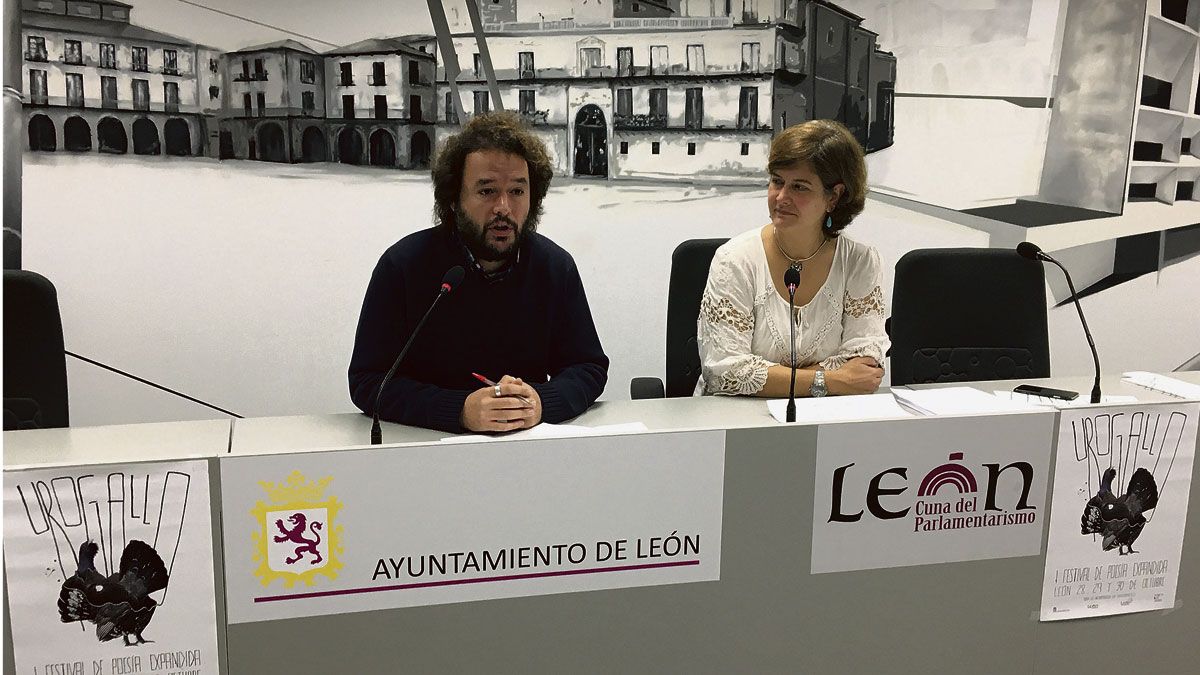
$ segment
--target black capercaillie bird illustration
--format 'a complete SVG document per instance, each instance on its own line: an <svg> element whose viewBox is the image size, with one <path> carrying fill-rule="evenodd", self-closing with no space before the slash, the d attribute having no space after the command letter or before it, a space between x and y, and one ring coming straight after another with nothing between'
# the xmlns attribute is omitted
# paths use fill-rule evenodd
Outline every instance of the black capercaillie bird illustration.
<svg viewBox="0 0 1200 675"><path fill-rule="evenodd" d="M95 542L87 542L81 545L79 552L78 570L62 584L58 602L61 622L88 621L96 624L97 638L102 642L122 637L127 647L147 642L141 634L148 625L158 604L149 594L167 587L168 573L162 559L151 546L139 540L130 540L123 551L118 571L106 578L98 572L95 566L95 557L99 549Z"/></svg>
<svg viewBox="0 0 1200 675"><path fill-rule="evenodd" d="M1102 549L1106 551L1117 548L1120 556L1135 552L1132 547L1147 521L1143 514L1157 505L1158 491L1153 475L1144 468L1138 468L1132 476L1125 494L1119 497L1113 494L1111 487L1117 471L1110 467L1103 475L1099 491L1088 501L1081 519L1081 533L1085 535L1098 533L1102 535Z"/></svg>

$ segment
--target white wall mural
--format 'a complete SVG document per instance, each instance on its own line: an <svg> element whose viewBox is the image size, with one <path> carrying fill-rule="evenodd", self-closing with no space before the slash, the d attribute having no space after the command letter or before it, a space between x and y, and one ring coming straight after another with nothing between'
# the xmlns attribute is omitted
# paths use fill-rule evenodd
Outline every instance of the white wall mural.
<svg viewBox="0 0 1200 675"><path fill-rule="evenodd" d="M1169 309L1190 296L1200 244L1191 187L1200 168L1196 56L1198 11L1186 2L1104 2L1088 13L1069 0L1020 0L1016 2L684 0L509 0L482 3L487 57L471 35L465 4L445 1L460 72L456 82L464 114L498 107L487 91L485 57L492 62L503 107L524 114L550 148L558 170L540 229L576 256L612 367L606 398L625 398L631 376L661 374L669 252L683 239L735 235L764 219L766 148L777 129L815 116L842 119L867 147L873 195L851 234L878 247L888 269L908 249L936 246L1007 246L1031 239L1077 268L1106 368L1172 369L1196 355L1200 324ZM24 0L21 14L25 128L23 266L43 273L58 285L68 350L245 416L351 411L344 378L359 306L373 263L388 244L431 223L430 156L459 118L425 2L415 0L213 2ZM69 371L73 422L87 424L209 417L221 414L72 358ZM1054 373L1089 372L1072 314L1050 311ZM1166 328L1137 341L1120 327L1131 304ZM1051 271L1055 300L1067 299Z"/></svg>

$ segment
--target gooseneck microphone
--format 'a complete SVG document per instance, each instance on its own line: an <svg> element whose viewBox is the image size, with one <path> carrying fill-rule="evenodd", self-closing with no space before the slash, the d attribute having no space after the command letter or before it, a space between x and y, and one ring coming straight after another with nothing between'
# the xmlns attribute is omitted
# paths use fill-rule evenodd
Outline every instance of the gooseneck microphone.
<svg viewBox="0 0 1200 675"><path fill-rule="evenodd" d="M382 394L385 387L392 378L412 344L441 298L456 288L462 281L466 273L462 266L455 266L446 272L437 295L415 328L378 387L373 408L371 435L371 445L377 445L382 443L382 433L379 419Z"/></svg>
<svg viewBox="0 0 1200 675"><path fill-rule="evenodd" d="M796 340L795 336L796 326L794 298L801 279L800 271L794 267L788 267L785 273L784 278L789 294L790 353L790 374L789 399L786 409L786 422L796 422L795 388L796 370Z"/></svg>
<svg viewBox="0 0 1200 675"><path fill-rule="evenodd" d="M1042 262L1049 262L1057 266L1064 274L1081 322L1094 361L1095 377L1090 399L1091 404L1100 403L1101 399L1100 372L1100 364L1097 351L1074 286L1071 276L1065 266L1044 251L1034 243L1026 241L1018 244L1016 250L1021 256L1031 260Z"/></svg>

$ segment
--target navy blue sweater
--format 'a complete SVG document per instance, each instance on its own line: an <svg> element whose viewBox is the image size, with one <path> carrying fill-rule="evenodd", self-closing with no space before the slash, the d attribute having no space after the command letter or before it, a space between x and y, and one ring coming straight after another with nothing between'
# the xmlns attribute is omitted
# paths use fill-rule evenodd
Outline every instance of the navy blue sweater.
<svg viewBox="0 0 1200 675"><path fill-rule="evenodd" d="M382 395L381 419L456 433L464 431L459 419L467 395L483 386L471 376L473 371L497 381L504 375L519 377L536 389L542 401L544 422L559 423L581 414L601 395L607 380L608 359L601 348L578 271L570 254L537 232L525 236L519 260L510 274L489 283L469 265L459 240L439 227L410 234L390 247L380 258L369 283L361 311L348 375L351 398L359 409L371 415L380 382L434 298L448 269L460 264L468 271L462 284L441 300Z"/></svg>

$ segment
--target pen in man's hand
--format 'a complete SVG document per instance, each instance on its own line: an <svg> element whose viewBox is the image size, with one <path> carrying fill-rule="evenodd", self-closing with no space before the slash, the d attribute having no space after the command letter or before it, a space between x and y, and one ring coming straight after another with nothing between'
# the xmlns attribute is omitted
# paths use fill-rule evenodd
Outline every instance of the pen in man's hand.
<svg viewBox="0 0 1200 675"><path fill-rule="evenodd" d="M473 377L482 383L488 386L495 387L499 386L497 383L478 373L472 372ZM526 404L531 406L533 405L531 400L521 395L513 395Z"/></svg>

